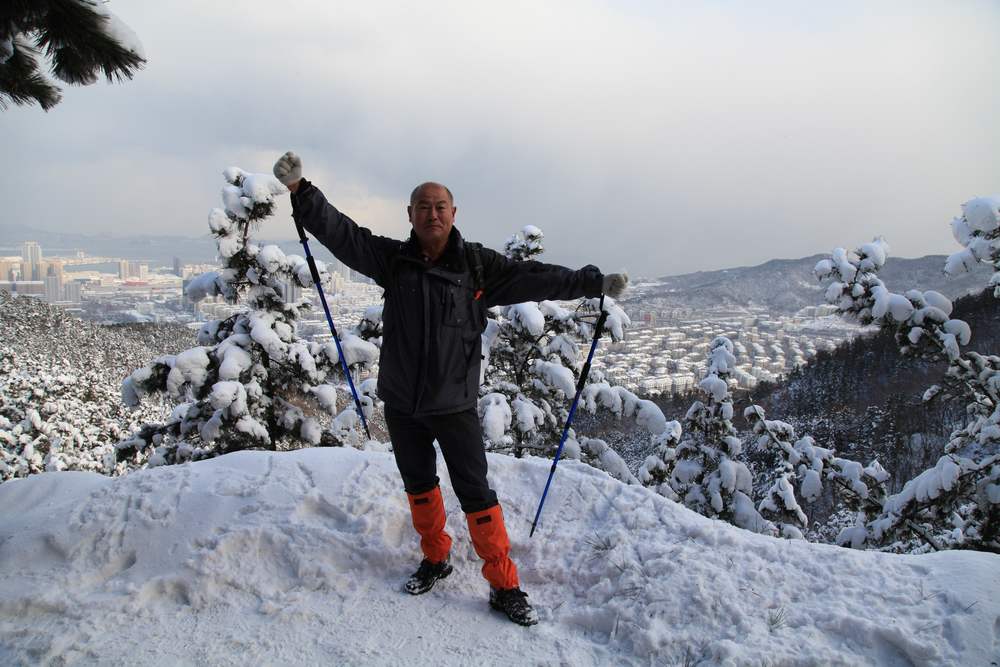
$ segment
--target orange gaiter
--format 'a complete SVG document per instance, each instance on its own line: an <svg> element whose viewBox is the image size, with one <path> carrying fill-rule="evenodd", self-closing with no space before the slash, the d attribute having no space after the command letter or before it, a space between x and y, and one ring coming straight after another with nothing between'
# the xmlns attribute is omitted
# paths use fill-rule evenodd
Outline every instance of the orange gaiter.
<svg viewBox="0 0 1000 667"><path fill-rule="evenodd" d="M473 544L476 552L484 561L482 569L483 575L493 588L506 589L518 587L519 583L516 566L509 557L510 543L505 527L502 511L498 504L486 510L472 513L466 515Z"/></svg>
<svg viewBox="0 0 1000 667"><path fill-rule="evenodd" d="M421 548L425 558L431 562L438 563L445 560L448 556L452 542L450 537L445 530L446 517L443 500L439 486L430 491L417 495L407 494L410 506L413 525L420 537Z"/></svg>

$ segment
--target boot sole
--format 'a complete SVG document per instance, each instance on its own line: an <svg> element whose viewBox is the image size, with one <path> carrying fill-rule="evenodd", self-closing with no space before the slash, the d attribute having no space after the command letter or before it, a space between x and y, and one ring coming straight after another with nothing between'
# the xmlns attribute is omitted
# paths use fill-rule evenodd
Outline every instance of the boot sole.
<svg viewBox="0 0 1000 667"><path fill-rule="evenodd" d="M431 581L427 587L419 590L411 590L408 588L404 587L404 590L411 595L419 595L430 591L434 586L436 582L449 576L453 570L453 566L448 565L446 569L439 575L435 579Z"/></svg>

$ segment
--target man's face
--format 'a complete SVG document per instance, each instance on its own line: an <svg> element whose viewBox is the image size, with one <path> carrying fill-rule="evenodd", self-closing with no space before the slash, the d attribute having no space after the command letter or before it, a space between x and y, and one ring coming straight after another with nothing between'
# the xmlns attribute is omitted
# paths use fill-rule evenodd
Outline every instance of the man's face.
<svg viewBox="0 0 1000 667"><path fill-rule="evenodd" d="M415 233L422 246L426 248L435 248L447 241L454 223L456 211L446 189L439 185L424 185L419 191L416 200L406 208Z"/></svg>

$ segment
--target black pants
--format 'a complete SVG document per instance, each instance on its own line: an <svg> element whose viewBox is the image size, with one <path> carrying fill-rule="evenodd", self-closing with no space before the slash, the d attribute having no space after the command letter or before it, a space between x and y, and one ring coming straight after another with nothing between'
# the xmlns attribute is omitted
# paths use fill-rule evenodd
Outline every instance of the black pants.
<svg viewBox="0 0 1000 667"><path fill-rule="evenodd" d="M489 487L487 479L487 465L480 422L475 408L452 414L417 417L402 414L385 405L385 415L396 461L406 491L411 494L419 494L432 490L439 482L436 469L436 454L432 441L438 440L454 490L465 513L478 512L498 504L496 493Z"/></svg>

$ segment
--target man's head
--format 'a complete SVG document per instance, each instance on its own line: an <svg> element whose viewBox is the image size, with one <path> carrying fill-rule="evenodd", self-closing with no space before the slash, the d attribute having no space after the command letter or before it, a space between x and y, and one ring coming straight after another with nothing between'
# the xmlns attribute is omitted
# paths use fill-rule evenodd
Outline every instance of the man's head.
<svg viewBox="0 0 1000 667"><path fill-rule="evenodd" d="M455 206L452 194L448 188L441 184L433 182L426 182L416 187L412 192L407 212L415 233L424 250L442 250L451 232L457 210Z"/></svg>

